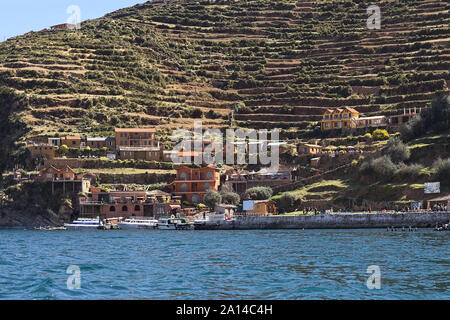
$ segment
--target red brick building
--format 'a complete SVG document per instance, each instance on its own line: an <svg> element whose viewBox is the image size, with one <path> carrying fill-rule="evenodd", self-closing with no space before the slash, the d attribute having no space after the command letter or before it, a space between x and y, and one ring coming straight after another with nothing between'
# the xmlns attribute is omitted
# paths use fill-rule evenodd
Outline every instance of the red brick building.
<svg viewBox="0 0 450 320"><path fill-rule="evenodd" d="M83 217L93 216L91 217L100 216L106 218L111 218L120 217L127 218L132 216L141 217L158 217L166 215L170 213L170 203L171 199L169 194L158 190L154 191L103 191L98 188L91 187L87 197L80 197L80 212Z"/></svg>
<svg viewBox="0 0 450 320"><path fill-rule="evenodd" d="M76 176L75 172L68 166L67 165L61 169L58 169L53 166L50 166L40 171L40 172L36 179L37 180L42 182L47 181L68 181L75 180Z"/></svg>

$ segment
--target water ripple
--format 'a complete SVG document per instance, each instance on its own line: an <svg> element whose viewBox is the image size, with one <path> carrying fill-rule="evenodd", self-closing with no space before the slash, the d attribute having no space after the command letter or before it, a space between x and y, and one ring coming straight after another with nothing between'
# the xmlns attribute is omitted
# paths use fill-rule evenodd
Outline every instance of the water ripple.
<svg viewBox="0 0 450 320"><path fill-rule="evenodd" d="M448 240L450 234L423 230L414 233L404 232L390 233L383 230L311 230L180 232L160 231L134 232L130 231L110 232L55 232L6 230L0 233L0 299L446 299L450 298L448 269L450 265ZM367 275L366 270L369 265L378 265L381 269L381 290L369 290L366 286ZM78 265L81 271L81 289L69 290L66 283L69 276L66 272L68 265Z"/></svg>

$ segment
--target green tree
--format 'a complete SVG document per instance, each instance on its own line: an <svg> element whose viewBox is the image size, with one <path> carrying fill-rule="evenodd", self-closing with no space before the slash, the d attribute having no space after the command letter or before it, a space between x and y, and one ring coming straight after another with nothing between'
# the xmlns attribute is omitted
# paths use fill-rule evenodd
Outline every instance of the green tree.
<svg viewBox="0 0 450 320"><path fill-rule="evenodd" d="M278 200L279 205L285 209L288 210L292 208L293 208L294 204L295 204L296 198L292 193L286 192L288 193L284 193Z"/></svg>
<svg viewBox="0 0 450 320"><path fill-rule="evenodd" d="M246 190L244 197L245 198L250 197L250 199L255 200L266 200L270 198L272 196L273 192L271 188L269 187L254 187Z"/></svg>
<svg viewBox="0 0 450 320"><path fill-rule="evenodd" d="M221 193L222 198L222 202L226 204L238 205L240 202L240 197L237 193L231 192L224 192L226 193Z"/></svg>
<svg viewBox="0 0 450 320"><path fill-rule="evenodd" d="M214 210L215 206L221 203L222 199L221 195L218 192L210 190L205 195L203 199L203 203L208 206L211 210Z"/></svg>

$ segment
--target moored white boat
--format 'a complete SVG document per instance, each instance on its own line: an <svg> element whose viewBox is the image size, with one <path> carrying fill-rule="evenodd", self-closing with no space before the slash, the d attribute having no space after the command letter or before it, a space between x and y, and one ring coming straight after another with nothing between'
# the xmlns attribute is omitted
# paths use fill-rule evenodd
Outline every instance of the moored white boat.
<svg viewBox="0 0 450 320"><path fill-rule="evenodd" d="M124 230L135 229L153 229L157 228L158 220L151 219L137 218L128 218L123 221L117 223L117 224L119 228Z"/></svg>
<svg viewBox="0 0 450 320"><path fill-rule="evenodd" d="M79 218L69 223L65 223L64 226L67 230L98 230L96 229L103 226L103 222L101 222L99 218Z"/></svg>
<svg viewBox="0 0 450 320"><path fill-rule="evenodd" d="M179 218L160 218L158 221L157 228L160 230L187 230L191 229L191 226L187 223L185 219Z"/></svg>

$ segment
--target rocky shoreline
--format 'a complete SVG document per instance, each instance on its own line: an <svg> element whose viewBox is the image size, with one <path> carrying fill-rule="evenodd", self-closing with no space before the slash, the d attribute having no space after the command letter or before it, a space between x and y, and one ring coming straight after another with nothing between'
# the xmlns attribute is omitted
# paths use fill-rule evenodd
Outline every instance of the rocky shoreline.
<svg viewBox="0 0 450 320"><path fill-rule="evenodd" d="M58 212L55 212L49 208L44 210L38 206L31 206L24 209L25 208L4 207L0 208L0 228L3 229L28 228L49 227L59 227L63 226L65 222L69 222L73 218L74 212L70 207L61 206Z"/></svg>

